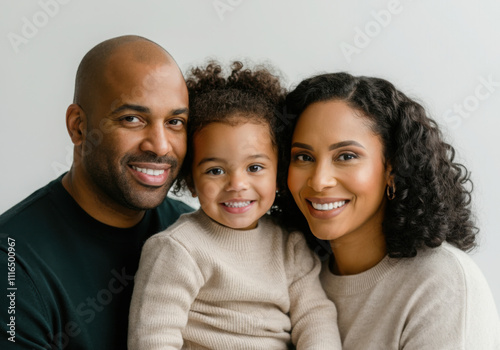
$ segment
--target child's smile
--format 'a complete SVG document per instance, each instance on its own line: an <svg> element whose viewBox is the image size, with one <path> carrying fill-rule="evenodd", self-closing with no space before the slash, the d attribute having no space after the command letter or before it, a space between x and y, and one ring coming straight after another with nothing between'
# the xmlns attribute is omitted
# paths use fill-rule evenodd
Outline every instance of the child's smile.
<svg viewBox="0 0 500 350"><path fill-rule="evenodd" d="M195 193L199 199L202 210L211 218L221 224L236 229L251 229L256 227L258 219L268 211L274 202L276 189L277 161L277 152L272 143L268 126L264 124L247 122L242 118L240 123L233 124L219 123L211 123L195 134L194 139L193 180Z"/></svg>

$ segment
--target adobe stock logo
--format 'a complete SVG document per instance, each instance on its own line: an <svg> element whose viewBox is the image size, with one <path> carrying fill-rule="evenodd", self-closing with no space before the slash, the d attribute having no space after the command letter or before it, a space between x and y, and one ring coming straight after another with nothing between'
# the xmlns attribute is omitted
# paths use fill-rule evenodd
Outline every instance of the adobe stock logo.
<svg viewBox="0 0 500 350"><path fill-rule="evenodd" d="M486 78L482 77L483 76L478 77L479 82L476 86L473 93L467 96L459 103L453 105L453 108L449 108L443 113L442 118L454 129L459 128L462 124L463 120L468 119L480 106L482 101L487 100L500 86L500 81L494 81L492 75L490 75Z"/></svg>
<svg viewBox="0 0 500 350"><path fill-rule="evenodd" d="M371 11L371 16L373 20L369 21L361 28L357 25L354 29L355 32L352 44L342 41L340 44L340 50L349 64L352 60L352 56L360 54L372 41L376 37L380 35L384 29L390 25L394 16L399 14L403 11L403 7L399 0L390 0L387 4L387 9L383 9L378 11Z"/></svg>
<svg viewBox="0 0 500 350"><path fill-rule="evenodd" d="M7 36L13 49L16 54L18 53L21 45L25 45L38 34L38 31L49 23L50 19L54 17L59 13L60 5L64 5L70 2L70 0L39 0L38 4L41 10L36 12L29 18L23 16L21 20L22 24L20 34L9 32Z"/></svg>
<svg viewBox="0 0 500 350"><path fill-rule="evenodd" d="M243 1L244 0L214 0L212 4L218 16L221 21L224 21L224 14L229 11L231 12L235 10Z"/></svg>

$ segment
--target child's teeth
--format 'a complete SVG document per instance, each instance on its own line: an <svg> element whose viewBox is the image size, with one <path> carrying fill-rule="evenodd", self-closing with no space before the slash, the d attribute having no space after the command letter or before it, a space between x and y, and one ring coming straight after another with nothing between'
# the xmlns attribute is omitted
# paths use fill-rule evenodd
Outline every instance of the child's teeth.
<svg viewBox="0 0 500 350"><path fill-rule="evenodd" d="M339 202L323 203L323 204L311 202L311 206L312 205L314 209L323 211L330 210L341 207L344 205L345 205L346 201L337 201Z"/></svg>
<svg viewBox="0 0 500 350"><path fill-rule="evenodd" d="M224 202L224 205L228 207L235 208L239 208L247 206L252 202L250 201L242 201L240 202Z"/></svg>

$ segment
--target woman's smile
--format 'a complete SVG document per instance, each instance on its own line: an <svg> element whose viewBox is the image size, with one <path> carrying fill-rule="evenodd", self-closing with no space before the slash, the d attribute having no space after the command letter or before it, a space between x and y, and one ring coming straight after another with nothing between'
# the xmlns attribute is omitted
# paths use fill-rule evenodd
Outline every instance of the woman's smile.
<svg viewBox="0 0 500 350"><path fill-rule="evenodd" d="M299 208L305 216L314 235L321 239L332 240L339 239L354 232L361 233L360 238L375 232L381 233L384 213L385 191L389 178L389 172L384 160L382 143L379 136L373 132L366 118L342 101L315 102L307 107L299 118L292 138L291 161L289 168L288 186Z"/></svg>

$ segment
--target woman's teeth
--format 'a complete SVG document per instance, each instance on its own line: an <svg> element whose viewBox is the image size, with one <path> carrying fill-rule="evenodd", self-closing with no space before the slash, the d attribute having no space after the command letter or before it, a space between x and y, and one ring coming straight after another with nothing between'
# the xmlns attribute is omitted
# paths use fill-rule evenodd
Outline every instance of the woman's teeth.
<svg viewBox="0 0 500 350"><path fill-rule="evenodd" d="M231 208L239 208L244 207L250 205L251 201L243 201L239 202L224 202L224 205Z"/></svg>
<svg viewBox="0 0 500 350"><path fill-rule="evenodd" d="M130 166L135 170L144 173L148 175L158 176L159 175L163 174L165 170L157 170L153 169L141 168L134 166Z"/></svg>
<svg viewBox="0 0 500 350"><path fill-rule="evenodd" d="M311 202L312 207L317 210L323 211L335 209L341 207L345 205L346 201L345 200L343 201L334 202L328 203L323 203L323 204Z"/></svg>

